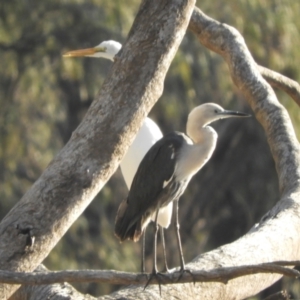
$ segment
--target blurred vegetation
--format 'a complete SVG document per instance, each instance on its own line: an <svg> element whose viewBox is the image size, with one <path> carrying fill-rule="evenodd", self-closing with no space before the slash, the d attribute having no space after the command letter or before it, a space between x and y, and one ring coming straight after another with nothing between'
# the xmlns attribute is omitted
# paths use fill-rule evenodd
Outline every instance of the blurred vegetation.
<svg viewBox="0 0 300 300"><path fill-rule="evenodd" d="M138 8L140 1L132 0L124 2L120 0L85 1L81 0L29 0L25 1L1 0L0 5L0 142L0 214L1 220L41 174L51 160L68 140L72 132L78 125L101 85L111 65L110 61L89 58L63 59L62 54L68 50L93 46L104 40L112 39L124 42ZM192 181L180 202L180 218L182 222L182 238L187 262L198 254L234 240L246 233L279 198L276 173L264 133L255 118L246 120L233 120L221 121L214 125L219 134L218 147L212 159ZM229 0L221 2L199 1L199 6L205 13L218 20L234 26L242 33L250 50L258 63L299 81L300 20L298 16L300 9L300 2L292 0ZM226 107L250 112L246 102L233 86L226 65L220 57L202 47L191 33L187 33L167 75L164 93L150 114L165 133L175 129L184 132L187 115L192 108L201 103L213 101ZM140 245L132 243L119 244L113 234L114 219L119 202L126 196L127 190L121 175L118 171L50 254L44 263L51 269L78 269L87 268L138 271L140 266ZM299 136L300 115L296 105L283 93L277 91L280 100L289 111ZM97 295L108 293L117 287L94 284L84 284L75 286L82 292ZM170 250L175 244L172 229L167 234L170 266L178 265L176 250ZM276 289L285 288L300 298L299 290L292 281L287 279L277 284ZM151 241L148 242L147 267L151 268ZM254 299L266 296L267 291Z"/></svg>

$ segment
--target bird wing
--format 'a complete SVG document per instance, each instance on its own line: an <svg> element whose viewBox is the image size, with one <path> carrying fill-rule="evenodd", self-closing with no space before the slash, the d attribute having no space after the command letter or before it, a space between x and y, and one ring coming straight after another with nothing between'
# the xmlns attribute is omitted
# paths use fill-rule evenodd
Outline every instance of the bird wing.
<svg viewBox="0 0 300 300"><path fill-rule="evenodd" d="M173 132L166 135L151 147L141 162L135 175L132 184L126 203L126 209L124 202L121 217L116 219L115 233L122 240L129 238L133 239L132 234L143 224L137 224L145 221L151 217L162 204L168 204L166 203L159 203L161 193L171 180L174 175L176 167L176 163L180 149L186 140L186 136L184 134L177 132ZM140 227L138 231L142 231Z"/></svg>

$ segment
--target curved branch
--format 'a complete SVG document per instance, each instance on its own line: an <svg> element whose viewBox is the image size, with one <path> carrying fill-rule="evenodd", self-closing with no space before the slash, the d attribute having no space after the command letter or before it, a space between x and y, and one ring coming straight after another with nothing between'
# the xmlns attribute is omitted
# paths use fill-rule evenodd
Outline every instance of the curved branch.
<svg viewBox="0 0 300 300"><path fill-rule="evenodd" d="M279 178L280 189L283 193L294 188L297 189L300 177L299 162L300 149L291 121L287 112L283 106L279 103L273 90L262 77L259 72L257 66L246 45L243 38L236 29L225 24L216 21L204 15L199 9L195 9L189 27L197 36L198 40L205 46L210 49L219 54L224 58L228 65L232 79L235 84L245 97L255 113L256 117L263 126L268 138L269 143L276 166Z"/></svg>
<svg viewBox="0 0 300 300"><path fill-rule="evenodd" d="M299 83L281 74L267 68L258 65L258 68L261 74L268 83L274 87L282 90L285 92L300 106L300 87Z"/></svg>

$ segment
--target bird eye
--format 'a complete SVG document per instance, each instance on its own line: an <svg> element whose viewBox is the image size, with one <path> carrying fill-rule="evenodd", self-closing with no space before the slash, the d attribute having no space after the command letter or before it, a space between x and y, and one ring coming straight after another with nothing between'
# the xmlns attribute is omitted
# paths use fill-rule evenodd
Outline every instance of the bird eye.
<svg viewBox="0 0 300 300"><path fill-rule="evenodd" d="M218 111L216 108L214 111L217 115Z"/></svg>

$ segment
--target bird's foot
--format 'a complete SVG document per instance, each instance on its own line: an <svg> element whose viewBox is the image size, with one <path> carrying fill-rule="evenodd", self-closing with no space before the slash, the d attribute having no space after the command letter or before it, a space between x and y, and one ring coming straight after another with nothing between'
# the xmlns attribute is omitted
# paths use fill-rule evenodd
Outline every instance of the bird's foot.
<svg viewBox="0 0 300 300"><path fill-rule="evenodd" d="M195 281L196 283L195 278L193 272L191 270L187 269L184 267L182 268L178 271L180 274L178 278L177 282L180 281L180 280L184 274L185 273L191 274L189 275L193 278L193 282L195 286Z"/></svg>
<svg viewBox="0 0 300 300"><path fill-rule="evenodd" d="M163 273L167 274L171 274L173 271L167 267L166 266L162 272ZM163 275L163 274L162 273L162 275Z"/></svg>
<svg viewBox="0 0 300 300"><path fill-rule="evenodd" d="M161 283L163 282L162 278L165 277L167 278L167 274L166 274L153 270L153 272L151 273L149 278L144 288L144 290L146 289L153 279L156 279L158 283L160 295L161 297Z"/></svg>

